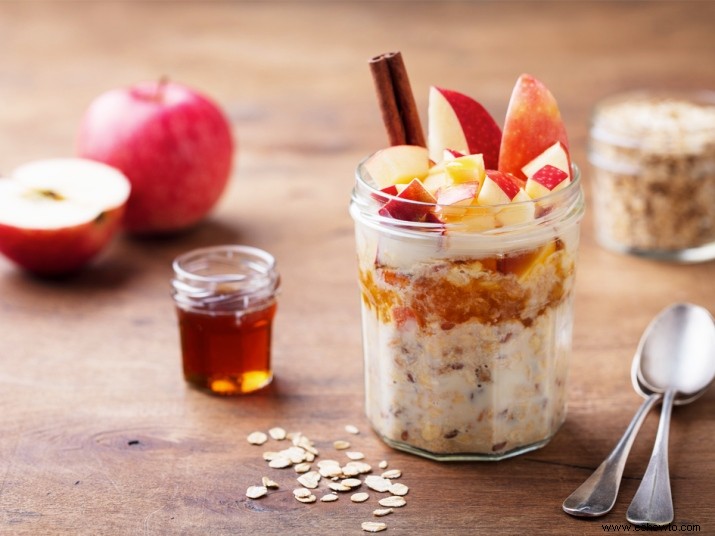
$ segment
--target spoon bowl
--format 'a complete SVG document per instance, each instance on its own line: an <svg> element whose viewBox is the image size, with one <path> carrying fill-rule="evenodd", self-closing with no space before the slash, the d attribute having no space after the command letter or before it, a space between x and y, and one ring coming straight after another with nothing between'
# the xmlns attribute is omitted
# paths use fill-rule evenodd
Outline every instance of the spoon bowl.
<svg viewBox="0 0 715 536"><path fill-rule="evenodd" d="M646 399L636 413L624 434L607 458L586 481L565 500L562 507L567 514L580 517L592 517L604 515L610 511L615 503L627 457L636 435L647 415L655 404L665 396L663 416L667 413L667 418L661 420L653 456L660 450L658 465L660 469L658 478L646 483L646 477L656 477L654 468L649 476L647 471L642 487L640 513L634 507L627 519L637 524L653 523L655 506L646 504L657 496L660 504L657 509L666 511L665 516L659 514L658 519L667 518L667 506L669 502L672 522L672 502L667 471L667 434L671 404L683 405L693 401L702 395L715 377L715 322L707 310L693 304L676 304L667 308L654 318L643 333L633 359L631 371L632 382L636 391ZM662 489L646 491L649 485L653 488L657 482Z"/></svg>
<svg viewBox="0 0 715 536"><path fill-rule="evenodd" d="M632 377L634 388L644 396L654 393L664 394L668 389L674 389L677 393L674 404L679 405L686 404L701 396L715 377L715 322L708 310L696 305L684 303L677 303L663 310L650 324L641 340L633 362Z"/></svg>

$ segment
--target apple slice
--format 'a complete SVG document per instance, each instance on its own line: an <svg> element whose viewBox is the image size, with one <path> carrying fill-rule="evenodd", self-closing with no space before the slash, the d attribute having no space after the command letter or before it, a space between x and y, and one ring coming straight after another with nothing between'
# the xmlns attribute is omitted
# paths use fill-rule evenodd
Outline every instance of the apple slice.
<svg viewBox="0 0 715 536"><path fill-rule="evenodd" d="M423 179L429 174L430 166L428 151L424 147L408 145L397 145L380 150L371 156L364 164L366 170L375 183L379 190L395 184L408 183L416 178Z"/></svg>
<svg viewBox="0 0 715 536"><path fill-rule="evenodd" d="M555 191L562 189L569 184L569 176L566 172L551 165L546 165L537 171L527 179L525 189L530 198L537 199Z"/></svg>
<svg viewBox="0 0 715 536"><path fill-rule="evenodd" d="M454 91L432 86L430 90L428 108L428 144L430 158L437 163L442 160L445 148L464 154L483 154L485 166L496 170L497 166L502 133L497 123L482 105L470 97Z"/></svg>
<svg viewBox="0 0 715 536"><path fill-rule="evenodd" d="M419 179L413 179L402 192L399 193L397 197L387 202L379 211L380 215L385 216L404 221L421 222L427 221L428 215L432 213L436 200L433 195L426 190Z"/></svg>
<svg viewBox="0 0 715 536"><path fill-rule="evenodd" d="M485 205L489 206L507 204L521 191L518 183L513 177L508 174L493 170L487 170L485 178L477 200L480 205Z"/></svg>
<svg viewBox="0 0 715 536"><path fill-rule="evenodd" d="M520 178L527 178L521 169L556 142L560 142L567 152L569 146L566 132L556 100L548 89L539 81L530 75L522 74L517 81L508 106L499 154L498 170L507 173L511 173Z"/></svg>
<svg viewBox="0 0 715 536"><path fill-rule="evenodd" d="M570 157L566 148L559 140L523 167L522 171L527 178L531 177L539 170L545 166L550 165L566 173L568 178L570 178Z"/></svg>
<svg viewBox="0 0 715 536"><path fill-rule="evenodd" d="M389 186L381 189L380 192L388 196L397 196L399 193L397 186L398 185L391 185Z"/></svg>
<svg viewBox="0 0 715 536"><path fill-rule="evenodd" d="M8 179L0 179L0 252L22 267L39 275L61 275L76 271L87 263L106 246L118 229L130 191L130 182L119 170L101 163L79 158L68 158L37 161L17 168Z"/></svg>

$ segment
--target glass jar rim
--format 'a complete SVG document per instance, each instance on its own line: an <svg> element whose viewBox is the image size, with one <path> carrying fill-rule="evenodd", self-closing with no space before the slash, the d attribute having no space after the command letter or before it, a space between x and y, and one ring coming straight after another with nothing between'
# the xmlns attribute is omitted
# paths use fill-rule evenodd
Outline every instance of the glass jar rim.
<svg viewBox="0 0 715 536"><path fill-rule="evenodd" d="M276 268L276 260L270 253L255 247L240 245L219 245L194 249L176 257L172 264L175 273L178 277L204 283L216 282L227 283L244 281L250 277L247 270L242 273L229 272L206 275L192 270L187 265L192 262L198 262L211 256L222 253L231 253L226 259L243 257L254 260L245 266L258 276L266 276Z"/></svg>
<svg viewBox="0 0 715 536"><path fill-rule="evenodd" d="M280 284L280 277L277 271L275 258L266 251L254 247L238 245L221 245L195 249L178 256L172 264L175 276L172 280L173 296L176 302L182 306L194 309L207 309L218 311L249 310L274 299Z"/></svg>

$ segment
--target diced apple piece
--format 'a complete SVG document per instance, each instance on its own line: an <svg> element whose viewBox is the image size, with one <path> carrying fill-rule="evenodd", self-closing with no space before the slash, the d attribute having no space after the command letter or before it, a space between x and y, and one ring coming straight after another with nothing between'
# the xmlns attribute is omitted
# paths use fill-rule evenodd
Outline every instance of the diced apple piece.
<svg viewBox="0 0 715 536"><path fill-rule="evenodd" d="M526 181L526 193L533 199L537 199L555 191L557 191L569 184L569 177L567 173L551 165L546 165L540 169Z"/></svg>
<svg viewBox="0 0 715 536"><path fill-rule="evenodd" d="M477 181L481 186L485 177L485 168L483 155L478 154L459 157L444 164L445 172L454 184Z"/></svg>
<svg viewBox="0 0 715 536"><path fill-rule="evenodd" d="M365 168L379 190L395 184L408 183L416 178L423 179L427 176L430 166L428 151L424 147L408 145L398 145L389 147L378 151L365 162Z"/></svg>
<svg viewBox="0 0 715 536"><path fill-rule="evenodd" d="M402 192L400 192L396 198L390 200L380 209L379 214L385 216L404 221L423 222L432 211L437 200L426 190L419 179L413 179Z"/></svg>
<svg viewBox="0 0 715 536"><path fill-rule="evenodd" d="M465 153L451 149L445 149L443 155L443 162L448 162L460 157L467 156Z"/></svg>
<svg viewBox="0 0 715 536"><path fill-rule="evenodd" d="M447 223L452 223L459 224L460 228L468 232L481 232L493 229L498 226L495 217L494 210L489 207L482 207L475 205L464 208L462 213L458 217L443 215L441 214L443 220Z"/></svg>
<svg viewBox="0 0 715 536"><path fill-rule="evenodd" d="M428 212L424 219L424 223L429 223L442 225L444 222L440 219L438 215L431 211L429 212Z"/></svg>
<svg viewBox="0 0 715 536"><path fill-rule="evenodd" d="M522 168L524 175L528 178L532 176L539 170L545 166L550 165L566 173L568 178L570 178L570 159L568 151L559 140L556 143L547 148L544 152L540 154Z"/></svg>
<svg viewBox="0 0 715 536"><path fill-rule="evenodd" d="M556 100L548 89L540 81L529 75L523 74L518 79L511 96L507 111L499 155L498 170L515 175L520 178L526 178L521 169L556 142L560 142L567 151L569 146L566 132Z"/></svg>
<svg viewBox="0 0 715 536"><path fill-rule="evenodd" d="M445 171L442 165L433 166L433 167L427 177L423 181L423 186L434 196L439 189L452 185L452 181Z"/></svg>
<svg viewBox="0 0 715 536"><path fill-rule="evenodd" d="M384 203L388 201L390 197L398 196L408 185L404 184L396 184L381 189L379 193L375 193L371 194L374 199L379 202Z"/></svg>
<svg viewBox="0 0 715 536"><path fill-rule="evenodd" d="M484 107L472 98L452 90L434 87L430 87L428 110L428 140L429 154L433 161L438 162L444 157L444 149L450 149L466 155L473 154L483 154L486 167L496 169L497 165L501 140L501 131L498 125Z"/></svg>
<svg viewBox="0 0 715 536"><path fill-rule="evenodd" d="M535 218L535 205L532 200L522 188L511 201L510 205L500 210L496 216L496 221L502 226L507 226L516 225L530 221Z"/></svg>
<svg viewBox="0 0 715 536"><path fill-rule="evenodd" d="M498 271L505 273L510 273L514 274L521 280L526 279L533 271L536 266L545 262L557 249L556 241L552 241L536 249L515 255L510 255L498 260L497 267Z"/></svg>
<svg viewBox="0 0 715 536"><path fill-rule="evenodd" d="M468 206L472 204L476 197L480 186L478 182L474 181L441 188L437 191L436 200L438 205L447 205Z"/></svg>
<svg viewBox="0 0 715 536"><path fill-rule="evenodd" d="M513 198L519 193L520 189L516 181L508 174L492 170L487 170L485 178L477 200L480 205L486 205L490 206L510 203Z"/></svg>

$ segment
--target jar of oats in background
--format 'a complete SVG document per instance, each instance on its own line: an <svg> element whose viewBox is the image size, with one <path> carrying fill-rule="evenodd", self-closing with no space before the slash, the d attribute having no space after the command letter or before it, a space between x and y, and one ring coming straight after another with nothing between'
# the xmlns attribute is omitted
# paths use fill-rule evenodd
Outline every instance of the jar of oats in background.
<svg viewBox="0 0 715 536"><path fill-rule="evenodd" d="M595 108L590 132L589 157L593 173L591 183L595 210L596 238L601 245L612 250L668 261L697 262L715 258L715 93L659 93L642 91L617 95L602 101Z"/></svg>

